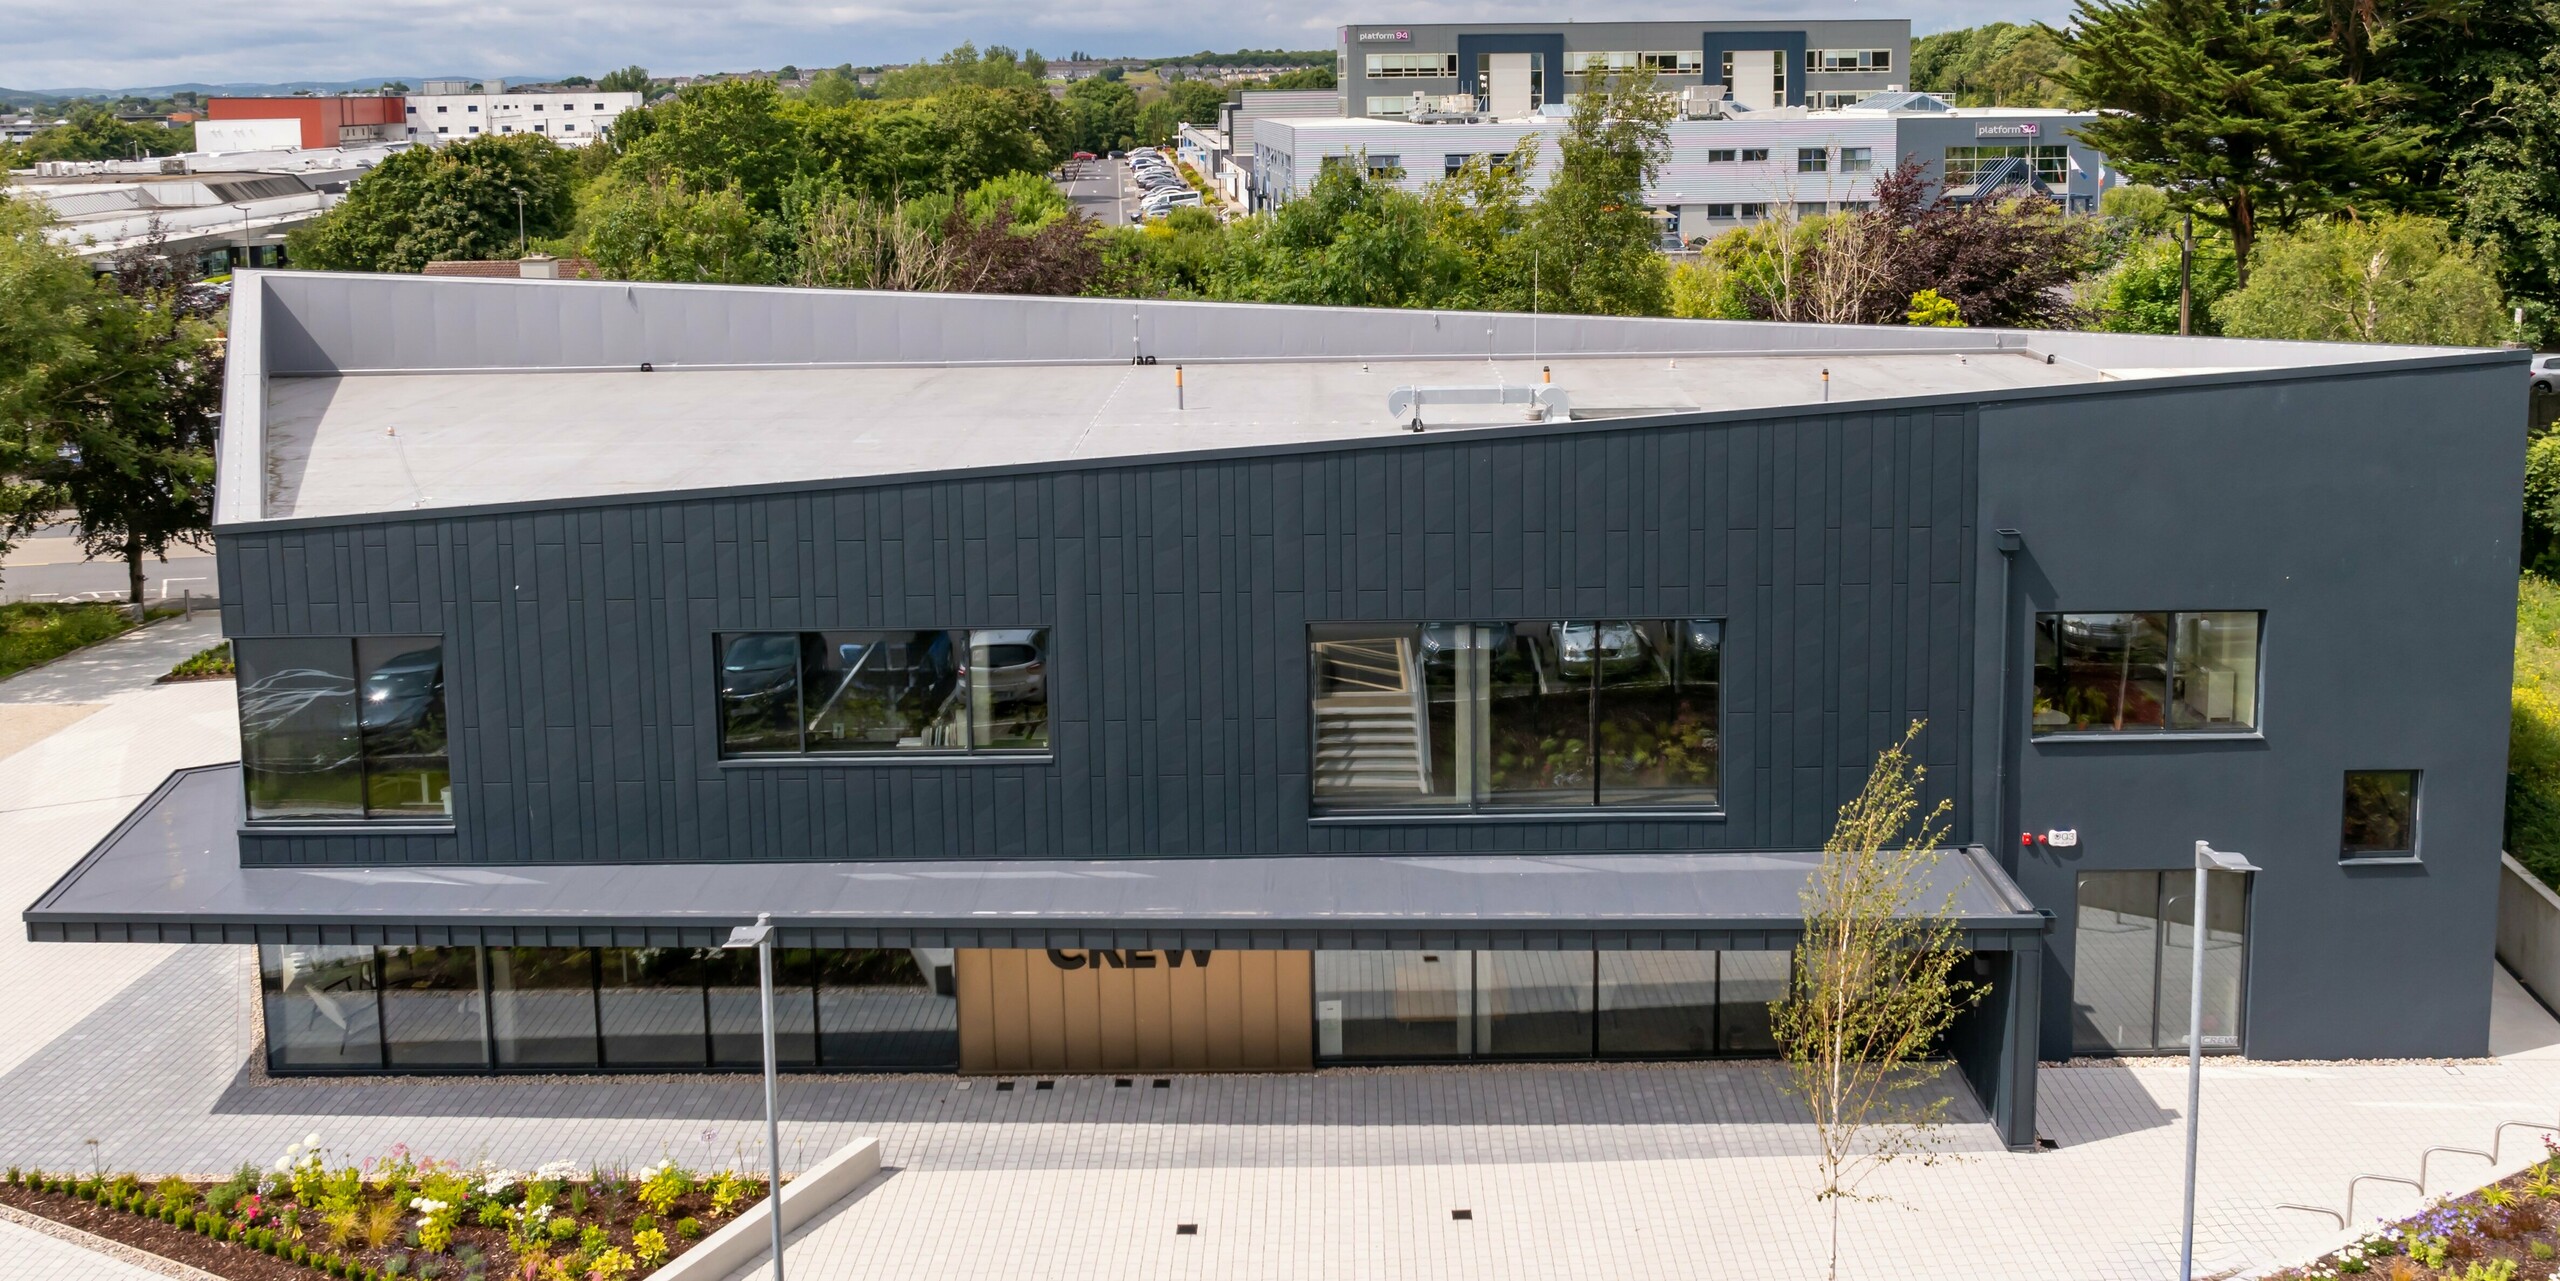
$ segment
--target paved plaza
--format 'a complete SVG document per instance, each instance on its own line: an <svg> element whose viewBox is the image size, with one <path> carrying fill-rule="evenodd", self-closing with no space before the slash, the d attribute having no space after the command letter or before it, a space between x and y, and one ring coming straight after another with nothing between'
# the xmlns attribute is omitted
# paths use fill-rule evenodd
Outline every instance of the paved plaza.
<svg viewBox="0 0 2560 1281"><path fill-rule="evenodd" d="M1300 1075L1150 1079L1057 1078L1051 1090L942 1076L785 1079L784 1163L804 1167L853 1137L879 1137L887 1167L857 1195L799 1231L791 1252L794 1279L1076 1278L1818 1278L1824 1232L1808 1134L1765 1063L1347 1070ZM334 1152L365 1155L399 1144L460 1160L760 1163L760 1084L747 1077L268 1081L254 1070L253 957L243 947L28 944L15 924L0 933L0 1164L211 1174L274 1156L314 1130ZM2164 1278L2175 1270L2183 1063L2045 1068L2040 1122L2055 1151L2004 1153L1969 1104L1943 1135L1946 1161L1888 1170L1866 1186L1887 1199L1846 1209L1843 1276L1863 1278ZM2455 1064L2219 1064L2206 1072L2200 1236L2211 1269L2247 1269L2309 1256L2337 1235L2327 1219L2275 1207L2286 1200L2338 1205L2353 1173L2413 1174L2427 1145L2485 1146L2500 1119L2552 1120L2560 1106L2560 1028L2502 974L2497 1059ZM229 684L149 685L134 655L102 652L96 663L0 684L0 707L68 699L97 709L0 759L0 902L28 904L172 768L236 755ZM137 1270L0 1221L0 1277L129 1281ZM2438 1158L2437 1182L2467 1186L2490 1173L2476 1158ZM2402 1212L2412 1194L2370 1187L2359 1212ZM2540 1148L2528 1133L2509 1133L2508 1167ZM192 637L149 638L175 652Z"/></svg>

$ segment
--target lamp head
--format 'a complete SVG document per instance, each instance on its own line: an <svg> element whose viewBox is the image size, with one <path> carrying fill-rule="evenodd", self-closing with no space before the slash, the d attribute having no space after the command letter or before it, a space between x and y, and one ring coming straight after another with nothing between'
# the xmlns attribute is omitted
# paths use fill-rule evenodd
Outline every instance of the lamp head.
<svg viewBox="0 0 2560 1281"><path fill-rule="evenodd" d="M755 924L734 927L728 938L721 946L725 949L752 949L765 943L772 932L769 914L760 913Z"/></svg>
<svg viewBox="0 0 2560 1281"><path fill-rule="evenodd" d="M2238 853L2214 850L2206 841L2199 840L2196 844L2197 866L2201 869L2243 873L2261 871L2258 866L2249 862L2245 856Z"/></svg>

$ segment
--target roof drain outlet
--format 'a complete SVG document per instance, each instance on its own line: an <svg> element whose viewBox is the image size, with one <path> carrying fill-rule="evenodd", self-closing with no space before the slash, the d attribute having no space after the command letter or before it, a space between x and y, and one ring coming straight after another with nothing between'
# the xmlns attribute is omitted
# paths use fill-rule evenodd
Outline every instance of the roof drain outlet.
<svg viewBox="0 0 2560 1281"><path fill-rule="evenodd" d="M1565 390L1550 383L1535 385L1513 386L1502 385L1400 386L1388 398L1389 414L1400 420L1406 420L1410 431L1423 431L1422 409L1426 402L1433 405L1479 404L1529 406L1529 420L1541 422L1570 415L1570 399Z"/></svg>

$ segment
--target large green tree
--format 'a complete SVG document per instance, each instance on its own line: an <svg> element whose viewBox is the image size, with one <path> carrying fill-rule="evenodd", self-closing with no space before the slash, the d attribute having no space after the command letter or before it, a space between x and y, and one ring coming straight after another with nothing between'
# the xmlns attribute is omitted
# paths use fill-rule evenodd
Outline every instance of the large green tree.
<svg viewBox="0 0 2560 1281"><path fill-rule="evenodd" d="M607 73L595 82L598 89L608 92L629 92L646 93L650 85L650 76L648 70L635 64Z"/></svg>
<svg viewBox="0 0 2560 1281"><path fill-rule="evenodd" d="M345 199L320 218L288 234L287 250L296 265L325 270L419 272L431 261L513 258L519 253L519 226L526 241L563 235L573 222L573 156L539 134L483 135L457 143L409 149L389 157L354 185Z"/></svg>
<svg viewBox="0 0 2560 1281"><path fill-rule="evenodd" d="M1175 141L1181 124L1208 125L1216 121L1220 107L1226 100L1226 90L1218 82L1203 80L1180 80L1171 84L1163 94L1147 100L1139 109L1137 135L1140 144L1151 146L1169 145Z"/></svg>
<svg viewBox="0 0 2560 1281"><path fill-rule="evenodd" d="M2068 90L2103 113L2078 134L2133 179L2162 187L2175 203L2225 231L2233 247L2238 278L2246 283L2253 247L2266 230L2290 227L2317 213L2385 199L2378 189L2410 147L2405 133L2374 126L2367 117L2372 91L2347 79L2339 56L2316 15L2278 0L2079 0L2074 22L2061 35L2072 57L2066 71Z"/></svg>
<svg viewBox="0 0 2560 1281"><path fill-rule="evenodd" d="M1061 101L1070 149L1101 153L1134 145L1138 123L1139 104L1135 91L1123 81L1096 76L1076 81L1068 87Z"/></svg>
<svg viewBox="0 0 2560 1281"><path fill-rule="evenodd" d="M884 73L876 89L882 98L920 98L936 96L960 87L1039 90L1046 73L1046 61L1034 50L1016 51L1004 45L992 45L981 51L972 43L964 43L931 62L921 62Z"/></svg>
<svg viewBox="0 0 2560 1281"><path fill-rule="evenodd" d="M130 600L142 599L142 561L180 542L200 545L209 524L213 441L223 374L211 297L188 289L156 237L121 257L110 274L97 278L74 254L44 238L45 220L24 206L0 197L0 547L70 509L86 553L115 556L128 564Z"/></svg>
<svg viewBox="0 0 2560 1281"><path fill-rule="evenodd" d="M1668 266L1657 246L1659 228L1645 201L1669 149L1670 97L1655 92L1652 75L1640 72L1588 90L1576 97L1568 123L1557 141L1558 160L1546 188L1532 206L1525 233L1541 310L1597 314L1660 315L1668 310Z"/></svg>
<svg viewBox="0 0 2560 1281"><path fill-rule="evenodd" d="M2509 325L2494 275L2473 250L2455 241L2444 222L2418 215L2388 215L2370 220L2328 219L2269 239L2260 266L2245 285L2221 299L2212 309L2222 332L2233 337L2486 346L2504 339Z"/></svg>
<svg viewBox="0 0 2560 1281"><path fill-rule="evenodd" d="M72 107L61 124L40 130L16 148L12 164L29 165L44 161L88 161L172 155L193 149L193 126L165 127L156 123L120 120L109 106L83 102Z"/></svg>
<svg viewBox="0 0 2560 1281"><path fill-rule="evenodd" d="M2072 105L2064 71L2069 56L2062 37L2038 25L1994 22L1920 37L1912 41L1910 83L1913 89L1939 94L1962 106L2058 107Z"/></svg>
<svg viewBox="0 0 2560 1281"><path fill-rule="evenodd" d="M600 183L583 215L579 241L607 278L705 283L768 284L777 282L781 271L770 248L771 232L735 186L704 190L691 189L680 176L651 181L615 179Z"/></svg>

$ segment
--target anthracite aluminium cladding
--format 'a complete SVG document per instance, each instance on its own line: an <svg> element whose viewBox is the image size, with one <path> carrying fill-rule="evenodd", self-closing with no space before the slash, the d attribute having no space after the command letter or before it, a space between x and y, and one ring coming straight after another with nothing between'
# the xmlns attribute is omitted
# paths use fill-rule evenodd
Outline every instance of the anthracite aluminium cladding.
<svg viewBox="0 0 2560 1281"><path fill-rule="evenodd" d="M535 510L240 528L219 534L227 630L236 637L440 632L445 638L455 822L443 832L250 833L249 863L483 862L1058 857L1407 852L1817 848L1868 759L1865 741L1925 718L1924 750L1947 796L1968 717L1966 567L1973 529L1971 412L1926 408L1611 430L1593 424L1224 460L1160 462L995 477L850 483L774 493L573 502ZM1306 625L1348 620L1727 617L1721 810L1609 817L1309 821ZM713 638L724 631L1010 626L1031 617L1051 626L1051 752L1044 760L724 761L718 753Z"/></svg>

